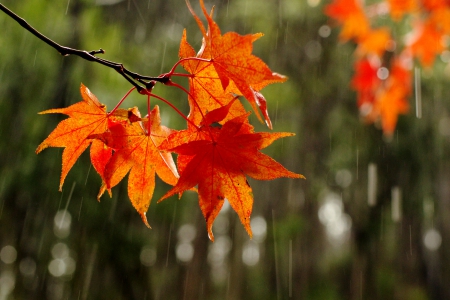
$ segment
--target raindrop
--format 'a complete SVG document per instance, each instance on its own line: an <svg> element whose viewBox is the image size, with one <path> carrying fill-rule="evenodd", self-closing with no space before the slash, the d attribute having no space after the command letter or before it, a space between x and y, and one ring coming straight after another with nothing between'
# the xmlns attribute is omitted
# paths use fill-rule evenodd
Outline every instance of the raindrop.
<svg viewBox="0 0 450 300"><path fill-rule="evenodd" d="M65 274L66 270L66 266L63 260L61 259L53 259L49 264L48 269L51 275L55 277L59 277Z"/></svg>
<svg viewBox="0 0 450 300"><path fill-rule="evenodd" d="M371 162L368 166L368 205L370 206L374 206L376 205L377 181L377 168L376 164L372 163Z"/></svg>
<svg viewBox="0 0 450 300"><path fill-rule="evenodd" d="M30 277L34 276L36 269L36 263L32 258L28 257L26 257L20 261L19 268L19 269L23 276L27 276Z"/></svg>
<svg viewBox="0 0 450 300"><path fill-rule="evenodd" d="M431 251L436 251L441 246L442 240L441 234L435 229L429 229L425 234L423 240L423 242L426 248Z"/></svg>
<svg viewBox="0 0 450 300"><path fill-rule="evenodd" d="M178 238L181 242L188 243L192 242L195 239L196 235L196 228L191 224L183 224L179 229L177 234Z"/></svg>
<svg viewBox="0 0 450 300"><path fill-rule="evenodd" d="M261 216L257 216L251 219L251 226L253 234L253 239L257 242L263 242L265 239L267 231L267 224L266 220L262 217Z"/></svg>
<svg viewBox="0 0 450 300"><path fill-rule="evenodd" d="M392 188L391 193L391 209L392 219L394 222L398 222L401 220L402 216L402 212L401 207L402 209L401 196L401 189L397 186L396 186Z"/></svg>
<svg viewBox="0 0 450 300"><path fill-rule="evenodd" d="M330 36L331 32L331 28L327 25L323 25L319 28L318 32L319 36L323 37L321 38L326 38Z"/></svg>
<svg viewBox="0 0 450 300"><path fill-rule="evenodd" d="M289 244L289 298L292 298L292 281L293 265L292 248L292 239L290 239Z"/></svg>
<svg viewBox="0 0 450 300"><path fill-rule="evenodd" d="M58 258L61 259L65 258L69 256L69 249L65 243L58 243L54 245L51 251L53 258L58 259Z"/></svg>
<svg viewBox="0 0 450 300"><path fill-rule="evenodd" d="M327 233L332 237L336 239L340 239L344 234L350 230L352 224L351 219L347 214L343 214L341 217L334 222L325 228L327 229Z"/></svg>
<svg viewBox="0 0 450 300"><path fill-rule="evenodd" d="M183 262L188 262L192 260L194 253L194 248L191 243L182 242L176 246L176 255L177 259Z"/></svg>
<svg viewBox="0 0 450 300"><path fill-rule="evenodd" d="M352 180L352 175L350 171L346 169L343 169L336 172L335 180L337 184L343 188L346 188L351 184Z"/></svg>
<svg viewBox="0 0 450 300"><path fill-rule="evenodd" d="M260 254L259 247L257 243L253 241L247 241L244 246L243 249L242 255L242 259L245 264L249 266L254 266L259 262Z"/></svg>
<svg viewBox="0 0 450 300"><path fill-rule="evenodd" d="M389 40L386 44L385 48L386 50L386 51L390 52L394 52L396 48L396 42L393 40Z"/></svg>
<svg viewBox="0 0 450 300"><path fill-rule="evenodd" d="M368 103L364 103L360 106L359 110L361 115L364 117L368 116L371 112L373 107L372 104Z"/></svg>
<svg viewBox="0 0 450 300"><path fill-rule="evenodd" d="M322 46L321 45L318 41L312 40L313 41L309 41L305 46L305 53L307 57L311 60L315 60L319 58L321 54L322 50Z"/></svg>
<svg viewBox="0 0 450 300"><path fill-rule="evenodd" d="M65 15L67 15L69 9L70 1L71 0L68 0L66 8Z"/></svg>
<svg viewBox="0 0 450 300"><path fill-rule="evenodd" d="M449 63L450 61L450 51L448 50L444 50L446 51L443 51L440 57L443 62L445 63Z"/></svg>
<svg viewBox="0 0 450 300"><path fill-rule="evenodd" d="M60 210L55 214L54 221L54 227L53 229L55 236L62 239L67 237L70 233L71 221L71 216L69 212L65 210Z"/></svg>
<svg viewBox="0 0 450 300"><path fill-rule="evenodd" d="M377 77L382 80L384 80L388 78L389 76L389 70L385 67L380 67L377 71Z"/></svg>
<svg viewBox="0 0 450 300"><path fill-rule="evenodd" d="M66 270L65 275L72 275L75 271L76 267L76 263L74 259L70 257L66 257L68 258L64 258L63 260L66 266Z"/></svg>
<svg viewBox="0 0 450 300"><path fill-rule="evenodd" d="M164 46L162 54L161 63L160 73L163 73L164 63L166 52L167 43L164 43Z"/></svg>
<svg viewBox="0 0 450 300"><path fill-rule="evenodd" d="M421 75L420 68L416 67L415 70L415 90L416 110L416 117L420 119L422 116L422 112L421 85Z"/></svg>
<svg viewBox="0 0 450 300"><path fill-rule="evenodd" d="M337 195L332 194L329 196L327 196L327 200L325 202L320 208L318 212L319 219L323 225L326 225L331 224L335 222L341 217L342 211L342 203L338 197L337 199Z"/></svg>
<svg viewBox="0 0 450 300"><path fill-rule="evenodd" d="M12 246L11 245L7 245L2 248L0 252L0 258L2 262L6 264L10 264L14 263L17 257L17 253L16 249Z"/></svg>
<svg viewBox="0 0 450 300"><path fill-rule="evenodd" d="M76 266L75 261L70 257L66 257L62 259L58 258L53 260L49 263L48 269L51 275L55 277L60 277L64 275L70 275L74 273Z"/></svg>
<svg viewBox="0 0 450 300"><path fill-rule="evenodd" d="M0 275L0 298L3 299L8 299L8 295L14 290L15 284L15 277L13 272L11 271L3 271Z"/></svg>
<svg viewBox="0 0 450 300"><path fill-rule="evenodd" d="M155 264L157 256L156 251L155 249L147 246L144 246L140 253L140 260L142 265L149 267Z"/></svg>

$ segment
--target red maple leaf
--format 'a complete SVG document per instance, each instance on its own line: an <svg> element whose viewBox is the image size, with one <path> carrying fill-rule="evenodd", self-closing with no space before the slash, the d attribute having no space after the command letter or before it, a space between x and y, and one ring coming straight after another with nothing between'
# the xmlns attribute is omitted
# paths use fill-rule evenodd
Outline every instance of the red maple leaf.
<svg viewBox="0 0 450 300"><path fill-rule="evenodd" d="M228 121L221 126L216 126L217 122L224 118L224 114L229 108L223 107L209 113L205 117L206 121L197 133L190 129L173 133L160 147L166 150L178 153L178 161L182 160L183 167L179 169L180 177L176 185L162 197L160 201L176 194L181 193L198 185L199 201L200 207L207 223L207 228L210 239L213 240L212 225L221 208L226 198L233 207L251 238L250 218L253 204L253 197L252 190L247 181L246 175L259 180L268 180L281 177L304 178L303 176L287 170L281 164L259 151L279 138L294 135L290 133L255 133L252 126L248 122L248 113ZM186 143L179 143L185 139Z"/></svg>

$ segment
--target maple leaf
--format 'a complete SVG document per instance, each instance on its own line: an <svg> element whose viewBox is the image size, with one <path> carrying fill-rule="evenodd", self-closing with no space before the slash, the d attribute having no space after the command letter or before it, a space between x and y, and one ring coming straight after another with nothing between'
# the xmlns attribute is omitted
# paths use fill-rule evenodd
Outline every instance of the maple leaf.
<svg viewBox="0 0 450 300"><path fill-rule="evenodd" d="M375 61L367 59L360 59L354 64L355 72L354 76L352 80L351 84L354 89L359 91L368 90L373 90L379 86L381 82L377 75L377 72L380 66L378 60Z"/></svg>
<svg viewBox="0 0 450 300"><path fill-rule="evenodd" d="M357 54L363 56L369 54L373 54L379 57L386 51L386 47L391 39L390 34L390 30L387 28L379 28L377 29L372 29L367 32L367 34L361 37L357 50Z"/></svg>
<svg viewBox="0 0 450 300"><path fill-rule="evenodd" d="M355 0L334 0L332 3L327 5L324 10L325 14L334 19L343 26L340 34L340 38L343 42L351 39L355 39L357 40L367 35L368 31L369 33L370 25L368 19L361 6L360 3Z"/></svg>
<svg viewBox="0 0 450 300"><path fill-rule="evenodd" d="M409 109L408 98L411 92L411 72L403 66L399 60L395 60L392 66L390 74L386 84L386 88L380 92L374 110L378 112L381 119L383 131L387 136L391 136L393 133L398 119L398 115L406 113Z"/></svg>
<svg viewBox="0 0 450 300"><path fill-rule="evenodd" d="M411 13L417 10L417 5L416 0L388 0L389 6L389 10L392 17L392 19L397 21L401 19L405 13Z"/></svg>
<svg viewBox="0 0 450 300"><path fill-rule="evenodd" d="M89 138L90 135L104 132L107 128L108 124L108 119L116 118L123 118L127 113L122 110L116 110L115 114L109 115L106 112L106 106L100 103L94 94L91 93L87 87L81 84L80 90L83 100L66 108L52 109L41 112L40 114L57 113L68 115L70 118L61 121L45 140L40 144L36 150L37 154L48 147L64 147L62 158L62 170L60 180L59 190L61 191L65 179L68 173L76 161L88 146L92 144L90 155L92 163L95 169L103 179L104 168L112 153L112 150L104 145L101 141L96 141Z"/></svg>
<svg viewBox="0 0 450 300"><path fill-rule="evenodd" d="M449 35L450 33L450 5L446 6L439 6L433 9L430 14L429 21L430 26L432 26L437 29L436 30L440 32L444 35Z"/></svg>
<svg viewBox="0 0 450 300"><path fill-rule="evenodd" d="M143 119L142 122L113 122L109 127L108 131L100 134L94 134L89 137L100 140L115 151L113 156L106 165L104 174L106 189L110 189L115 186L129 173L128 186L128 194L132 204L139 214L146 225L150 227L146 218L146 214L152 198L155 186L155 173L168 184L175 185L179 177L171 153L158 150L159 145L172 131L168 128L161 125L159 107L155 106L149 117L151 124L150 130L148 130L149 123L148 119ZM102 194L102 189L99 195L99 198Z"/></svg>
<svg viewBox="0 0 450 300"><path fill-rule="evenodd" d="M373 103L375 100L375 95L378 88L380 88L382 82L377 75L377 72L380 66L379 60L370 60L365 58L359 60L354 64L355 72L351 82L351 86L357 91L357 104L361 112L364 117L368 117L372 109Z"/></svg>
<svg viewBox="0 0 450 300"><path fill-rule="evenodd" d="M270 83L283 82L288 79L285 76L272 72L268 66L259 58L252 54L253 42L262 36L262 34L250 34L242 36L234 32L228 32L222 35L219 27L207 12L203 0L200 0L200 5L209 25L206 31L202 22L196 15L190 5L188 0L186 0L188 6L190 10L197 22L203 35L203 45L196 57L209 60L215 70L224 90L226 90L232 80L240 94L248 100L256 114L258 119L262 120L258 110L260 110L268 127L272 127L265 102L261 104L261 98L254 92L258 92L260 87Z"/></svg>
<svg viewBox="0 0 450 300"><path fill-rule="evenodd" d="M426 22L425 24L421 23L417 23L411 37L407 42L411 51L413 55L419 58L421 62L424 66L429 67L433 64L436 56L444 51L445 47L443 43L443 34L436 28L432 22Z"/></svg>
<svg viewBox="0 0 450 300"><path fill-rule="evenodd" d="M180 177L176 185L159 200L161 201L175 194L181 193L198 185L199 201L200 207L207 223L207 229L210 239L214 240L212 229L213 222L220 211L226 198L238 215L242 224L251 237L250 219L253 203L253 197L252 190L247 181L246 175L259 180L268 180L281 177L304 178L302 175L289 171L273 159L259 151L266 147L279 138L294 135L290 133L255 133L252 126L248 122L248 113L225 122L222 126L213 126L223 117L224 111L230 108L223 107L209 113L204 118L208 120L196 133L191 129L176 132L169 136L166 141L161 144L160 148L178 153L178 161L182 160L183 168L179 167ZM215 115L210 118L209 114Z"/></svg>
<svg viewBox="0 0 450 300"><path fill-rule="evenodd" d="M235 99L230 88L224 90L218 75L214 67L210 62L206 62L193 60L185 60L182 64L186 71L192 75L189 78L189 92L188 99L190 106L189 118L194 124L199 125L203 118L208 112L226 105ZM195 52L191 45L187 42L186 35L186 31L184 29L180 45L179 56L181 60L195 56ZM230 119L245 113L245 109L239 101L235 101L234 105L231 107L227 118Z"/></svg>
<svg viewBox="0 0 450 300"><path fill-rule="evenodd" d="M432 12L437 11L442 9L446 9L449 5L448 1L446 0L422 0L421 3L424 7L426 9Z"/></svg>

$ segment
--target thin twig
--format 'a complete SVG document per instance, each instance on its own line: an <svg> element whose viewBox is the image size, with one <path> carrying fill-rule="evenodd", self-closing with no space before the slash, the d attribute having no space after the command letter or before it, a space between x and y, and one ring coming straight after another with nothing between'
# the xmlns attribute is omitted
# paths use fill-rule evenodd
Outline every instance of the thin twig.
<svg viewBox="0 0 450 300"><path fill-rule="evenodd" d="M38 31L22 18L0 3L0 10L4 12L25 29L50 46L59 52L61 55L66 56L73 55L78 56L88 61L95 62L116 70L120 74L137 89L138 92L142 94L146 94L147 85L143 80L165 83L170 79L165 76L156 77L146 76L130 71L124 67L122 63L118 63L94 56L97 54L103 54L106 52L102 49L89 51L75 49L58 44ZM137 81L145 85L145 88L136 82Z"/></svg>

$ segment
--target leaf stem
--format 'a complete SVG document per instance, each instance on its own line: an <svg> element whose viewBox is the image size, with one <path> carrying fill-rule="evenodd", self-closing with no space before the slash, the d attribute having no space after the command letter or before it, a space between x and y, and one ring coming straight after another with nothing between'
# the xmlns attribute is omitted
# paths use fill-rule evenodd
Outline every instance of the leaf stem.
<svg viewBox="0 0 450 300"><path fill-rule="evenodd" d="M122 98L118 103L107 115L108 117L116 111L120 106L123 102L135 88L136 87L132 87Z"/></svg>
<svg viewBox="0 0 450 300"><path fill-rule="evenodd" d="M203 119L205 117L202 111L200 106L195 99L191 93L182 86L172 81L170 81L165 85L173 86L178 88L185 92L188 96L190 96L194 103L197 107L198 108L200 113Z"/></svg>
<svg viewBox="0 0 450 300"><path fill-rule="evenodd" d="M151 117L150 102L151 93L149 92L147 95L147 113L148 117L147 126L147 133L146 135L151 137L151 127L152 121L153 121Z"/></svg>
<svg viewBox="0 0 450 300"><path fill-rule="evenodd" d="M190 124L196 128L198 131L200 128L183 114L180 110L167 100L162 97L159 96L155 94L148 92L150 95L162 101L168 105L172 108L184 119Z"/></svg>
<svg viewBox="0 0 450 300"><path fill-rule="evenodd" d="M211 59L207 59L195 57L186 57L188 58L183 58L178 61L166 75L170 78L174 73L175 69L182 63L186 61L192 60L196 61L205 62L211 62ZM164 82L164 84L167 84L167 82Z"/></svg>

